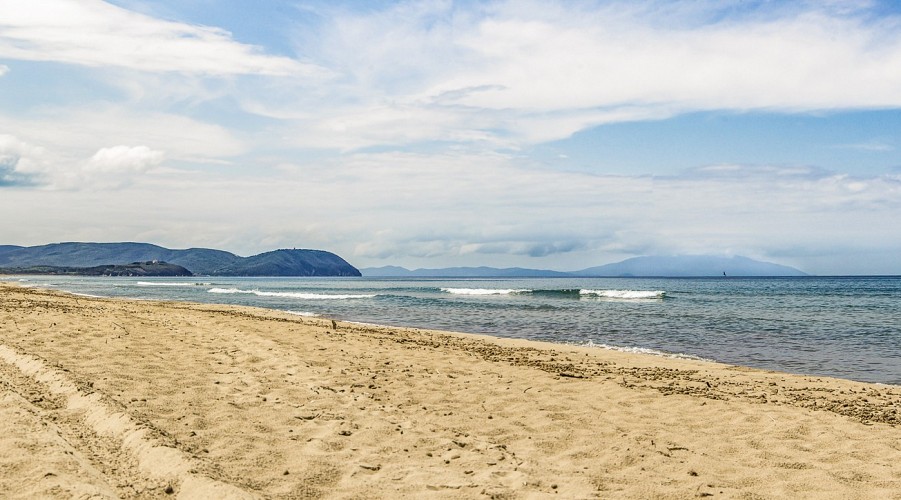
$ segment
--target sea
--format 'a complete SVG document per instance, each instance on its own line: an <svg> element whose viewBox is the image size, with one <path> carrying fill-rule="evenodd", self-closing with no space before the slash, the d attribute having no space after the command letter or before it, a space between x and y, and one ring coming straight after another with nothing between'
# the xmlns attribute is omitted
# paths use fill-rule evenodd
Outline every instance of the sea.
<svg viewBox="0 0 901 500"><path fill-rule="evenodd" d="M29 276L6 278L27 285L91 296L245 305L361 323L466 332L668 356L701 359L772 370L901 386L901 277L681 278L527 278L499 279L293 278L226 278L220 277L152 278Z"/></svg>

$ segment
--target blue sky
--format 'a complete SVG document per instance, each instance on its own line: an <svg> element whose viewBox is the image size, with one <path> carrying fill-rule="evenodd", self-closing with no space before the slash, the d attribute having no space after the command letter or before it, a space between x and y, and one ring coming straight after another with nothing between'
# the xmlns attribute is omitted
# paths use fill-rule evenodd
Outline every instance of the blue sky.
<svg viewBox="0 0 901 500"><path fill-rule="evenodd" d="M640 255L667 254L742 255L792 265L814 274L901 274L901 66L901 9L898 2L857 0L783 1L432 1L382 2L191 0L0 0L0 244L34 245L60 241L147 241L175 248L216 247L247 255L285 246L333 250L359 267L394 264L412 268L466 265L515 266L575 270Z"/></svg>

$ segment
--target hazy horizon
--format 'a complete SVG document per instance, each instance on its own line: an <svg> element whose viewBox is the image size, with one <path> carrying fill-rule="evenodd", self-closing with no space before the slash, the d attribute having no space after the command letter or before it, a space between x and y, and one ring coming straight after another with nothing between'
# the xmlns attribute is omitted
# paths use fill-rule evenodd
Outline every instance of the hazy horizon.
<svg viewBox="0 0 901 500"><path fill-rule="evenodd" d="M171 248L206 247L248 256L278 248L314 248L334 252L360 268L396 265L410 269L479 266L577 270L646 255L738 255L794 267L814 275L901 275L901 46L901 5L887 0L640 2L587 0L547 1L330 1L5 0L0 31L0 244L32 246L61 241L144 241Z"/></svg>
<svg viewBox="0 0 901 500"><path fill-rule="evenodd" d="M402 269L409 272L426 271L445 271L451 269L490 269L499 270L520 269L567 274L577 273L603 267L631 263L646 267L650 265L659 268L673 269L673 265L679 267L681 271L664 271L682 273L694 269L704 268L706 274L711 273L709 266L715 263L719 266L715 270L716 275L730 268L741 273L749 270L748 265L762 264L783 267L810 276L816 276L803 270L773 262L761 261L738 255L686 255L653 255L639 256L612 262L604 262L577 269L528 268L521 266L488 266L477 264L466 266L449 266L408 268L393 264L385 264L381 266L356 266L360 271L390 268L395 269ZM159 247L163 251L180 252L199 248L169 248L149 242L57 242L31 247L1 244L0 248L8 246L39 250L39 255L51 255L54 262L44 262L35 265L36 257L33 253L25 267L37 265L59 265L59 257L67 255L59 246L76 245L76 248L67 247L72 252L71 257L77 261L82 261L86 258L85 253L92 255L87 259L97 265L109 265L124 264L125 262L98 256L110 254L113 250L108 248L102 251L98 249L89 252L82 246L89 245L122 245L142 247L147 246ZM306 251L311 250L317 251L322 249L288 248L266 250L260 253L271 253L294 250ZM0 252L0 269L6 267L21 268L23 264L2 265L7 252ZM169 259L165 257L148 257L128 257L134 259L142 260ZM121 249L126 254L133 255L138 248ZM70 267L83 267L85 264L64 264ZM208 248L204 250L223 251L229 250L216 248ZM19 262L22 256L13 257L13 262ZM253 257L230 252L242 258ZM779 277L784 274L772 274ZM736 274L741 277L746 274ZM759 273L759 269L753 272Z"/></svg>

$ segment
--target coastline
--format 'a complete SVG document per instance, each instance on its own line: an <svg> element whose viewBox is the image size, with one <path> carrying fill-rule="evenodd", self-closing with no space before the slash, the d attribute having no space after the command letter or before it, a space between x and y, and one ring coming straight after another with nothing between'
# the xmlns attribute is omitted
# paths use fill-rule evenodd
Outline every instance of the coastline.
<svg viewBox="0 0 901 500"><path fill-rule="evenodd" d="M297 315L248 307L92 298L0 282L0 404L1 489L15 496L165 497L172 494L187 498L296 497L391 497L486 498L558 496L562 498L627 497L897 497L901 484L901 387L771 372L710 362L478 335L365 325Z"/></svg>

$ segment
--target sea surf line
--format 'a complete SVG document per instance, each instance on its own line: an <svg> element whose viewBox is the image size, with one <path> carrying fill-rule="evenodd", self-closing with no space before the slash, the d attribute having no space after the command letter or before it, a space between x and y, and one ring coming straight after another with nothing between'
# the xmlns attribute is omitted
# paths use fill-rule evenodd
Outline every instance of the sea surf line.
<svg viewBox="0 0 901 500"><path fill-rule="evenodd" d="M603 345L688 355L732 364L799 373L840 377L870 382L901 384L901 319L897 308L901 300L901 277L700 278L381 279L365 278L242 278L216 277L213 286L145 286L136 283L197 283L197 278L138 279L102 277L30 276L24 285L52 288L89 295L141 299L186 301L253 306L278 310L302 311L337 320L392 326L464 332L578 345Z"/></svg>

